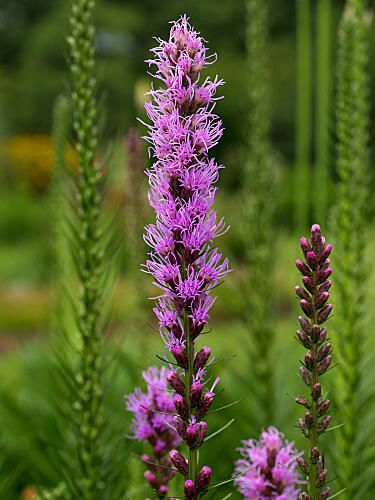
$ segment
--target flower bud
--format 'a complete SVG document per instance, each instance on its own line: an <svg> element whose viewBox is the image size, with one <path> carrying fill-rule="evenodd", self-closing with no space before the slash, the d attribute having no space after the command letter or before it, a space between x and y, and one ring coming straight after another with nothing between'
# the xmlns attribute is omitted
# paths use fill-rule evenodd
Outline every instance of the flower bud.
<svg viewBox="0 0 375 500"><path fill-rule="evenodd" d="M313 426L314 422L314 418L311 412L310 413L309 411L305 413L305 417L304 417L306 425L306 427L310 429Z"/></svg>
<svg viewBox="0 0 375 500"><path fill-rule="evenodd" d="M144 476L145 478L152 488L156 489L159 486L158 481L156 477L151 471L147 470L146 472L145 470Z"/></svg>
<svg viewBox="0 0 375 500"><path fill-rule="evenodd" d="M312 307L311 303L304 299L303 298L300 302L300 306L303 311L307 316L311 318L313 313Z"/></svg>
<svg viewBox="0 0 375 500"><path fill-rule="evenodd" d="M167 373L166 378L170 386L179 394L183 396L185 395L185 386L184 382L180 379L176 371L172 370Z"/></svg>
<svg viewBox="0 0 375 500"><path fill-rule="evenodd" d="M203 442L206 436L207 430L207 426L206 422L202 421L197 424L197 446L200 446Z"/></svg>
<svg viewBox="0 0 375 500"><path fill-rule="evenodd" d="M203 417L208 411L211 406L212 405L215 394L213 392L209 391L204 394L199 403L196 412L196 417L199 419Z"/></svg>
<svg viewBox="0 0 375 500"><path fill-rule="evenodd" d="M311 340L315 343L319 341L321 330L319 326L315 324L313 324L311 330Z"/></svg>
<svg viewBox="0 0 375 500"><path fill-rule="evenodd" d="M318 475L317 482L317 486L320 487L324 485L327 479L327 475L328 475L327 469L325 469Z"/></svg>
<svg viewBox="0 0 375 500"><path fill-rule="evenodd" d="M322 361L331 351L331 344L329 343L325 343L327 344L323 345L318 352L317 359L318 361Z"/></svg>
<svg viewBox="0 0 375 500"><path fill-rule="evenodd" d="M311 276L311 272L308 266L302 261L298 259L297 261L296 259L296 266L301 273L305 276Z"/></svg>
<svg viewBox="0 0 375 500"><path fill-rule="evenodd" d="M198 473L196 481L196 484L198 491L203 491L207 489L211 481L212 473L211 468L208 466L203 466L201 470Z"/></svg>
<svg viewBox="0 0 375 500"><path fill-rule="evenodd" d="M195 422L191 422L187 427L186 432L186 436L185 440L189 447L193 447L196 443L197 439L197 425Z"/></svg>
<svg viewBox="0 0 375 500"><path fill-rule="evenodd" d="M319 417L323 415L328 411L330 404L330 400L322 400L318 405L317 410L317 414Z"/></svg>
<svg viewBox="0 0 375 500"><path fill-rule="evenodd" d="M189 479L185 481L184 488L184 493L187 500L194 500L195 496L195 486L193 481Z"/></svg>
<svg viewBox="0 0 375 500"><path fill-rule="evenodd" d="M191 386L189 395L191 404L194 406L198 404L202 396L202 386L200 382L198 381L194 381Z"/></svg>
<svg viewBox="0 0 375 500"><path fill-rule="evenodd" d="M300 315L298 319L301 327L304 332L309 335L311 332L311 326L307 319Z"/></svg>
<svg viewBox="0 0 375 500"><path fill-rule="evenodd" d="M172 463L176 468L182 475L187 476L188 472L188 463L186 459L176 450L172 450L169 455Z"/></svg>
<svg viewBox="0 0 375 500"><path fill-rule="evenodd" d="M328 292L330 289L332 285L332 281L331 280L327 280L320 286L319 291L320 293L324 292Z"/></svg>
<svg viewBox="0 0 375 500"><path fill-rule="evenodd" d="M318 258L315 253L316 252L310 251L309 251L306 256L307 263L309 267L313 270L314 270L317 268L318 262Z"/></svg>
<svg viewBox="0 0 375 500"><path fill-rule="evenodd" d="M180 345L176 345L178 346L171 346L170 351L174 357L178 365L183 368L187 368L188 364L188 359L186 353L186 351L184 347Z"/></svg>
<svg viewBox="0 0 375 500"><path fill-rule="evenodd" d="M310 340L306 333L301 330L297 330L297 332L296 332L298 340L300 341L303 346L309 349L310 347Z"/></svg>
<svg viewBox="0 0 375 500"><path fill-rule="evenodd" d="M320 308L326 303L329 298L329 293L327 292L322 292L318 294L318 295L315 302L315 306L318 308Z"/></svg>
<svg viewBox="0 0 375 500"><path fill-rule="evenodd" d="M321 385L320 383L316 383L312 388L311 394L313 399L316 401L318 400L321 395Z"/></svg>
<svg viewBox="0 0 375 500"><path fill-rule="evenodd" d="M185 439L186 435L186 424L180 416L174 416L174 424L177 432L179 436L183 439Z"/></svg>
<svg viewBox="0 0 375 500"><path fill-rule="evenodd" d="M205 366L211 354L211 351L209 347L204 347L195 355L194 364L194 372L196 373L197 371Z"/></svg>
<svg viewBox="0 0 375 500"><path fill-rule="evenodd" d="M317 319L318 324L320 324L326 321L328 318L332 310L332 306L331 304L327 304L319 311Z"/></svg>
<svg viewBox="0 0 375 500"><path fill-rule="evenodd" d="M302 281L306 289L311 293L315 292L314 291L314 284L313 280L309 277L307 276L303 276L302 279Z"/></svg>
<svg viewBox="0 0 375 500"><path fill-rule="evenodd" d="M303 367L300 367L300 374L302 379L306 385L310 385L311 381L311 376L309 372Z"/></svg>
<svg viewBox="0 0 375 500"><path fill-rule="evenodd" d="M323 432L327 429L330 423L331 419L331 418L328 414L325 418L318 422L318 431L322 433Z"/></svg>
<svg viewBox="0 0 375 500"><path fill-rule="evenodd" d="M306 423L304 418L299 418L298 423L299 421L299 425L303 434L307 437L309 436L309 433L307 428Z"/></svg>
<svg viewBox="0 0 375 500"><path fill-rule="evenodd" d="M189 414L187 405L184 399L181 395L177 394L176 394L173 399L176 410L181 417L185 419L187 418Z"/></svg>
<svg viewBox="0 0 375 500"><path fill-rule="evenodd" d="M321 329L319 339L319 344L321 344L326 340L327 336L327 330L325 327Z"/></svg>
<svg viewBox="0 0 375 500"><path fill-rule="evenodd" d="M330 355L328 355L319 365L319 374L322 374L326 372L331 364L332 360L332 356Z"/></svg>
<svg viewBox="0 0 375 500"><path fill-rule="evenodd" d="M297 459L297 463L302 472L307 473L308 473L309 469L309 466L305 459L302 457L298 457Z"/></svg>
<svg viewBox="0 0 375 500"><path fill-rule="evenodd" d="M318 448L317 447L313 447L311 450L310 455L310 459L313 464L317 464L318 461L320 456L320 452Z"/></svg>
<svg viewBox="0 0 375 500"><path fill-rule="evenodd" d="M318 497L319 500L327 500L327 499L330 495L331 491L330 487L325 487L320 493Z"/></svg>
<svg viewBox="0 0 375 500"><path fill-rule="evenodd" d="M300 405L304 406L304 407L309 409L311 407L311 403L308 400L308 399L302 396L297 396L295 399L296 403Z"/></svg>
<svg viewBox="0 0 375 500"><path fill-rule="evenodd" d="M298 496L298 500L311 500L309 494L305 492L300 492Z"/></svg>
<svg viewBox="0 0 375 500"><path fill-rule="evenodd" d="M314 366L315 362L314 357L311 351L308 351L305 356L305 361L306 367L310 370L312 370Z"/></svg>
<svg viewBox="0 0 375 500"><path fill-rule="evenodd" d="M167 495L168 491L168 486L164 484L160 486L158 491L160 496L162 497Z"/></svg>
<svg viewBox="0 0 375 500"><path fill-rule="evenodd" d="M296 286L295 288L296 294L300 299L310 300L310 297L308 293L305 289L300 286Z"/></svg>
<svg viewBox="0 0 375 500"><path fill-rule="evenodd" d="M300 246L305 256L306 256L307 252L311 251L311 246L307 238L305 237L301 237L300 240Z"/></svg>
<svg viewBox="0 0 375 500"><path fill-rule="evenodd" d="M323 243L322 238L321 229L319 225L318 224L314 224L311 228L311 241L313 248L315 247L320 250Z"/></svg>

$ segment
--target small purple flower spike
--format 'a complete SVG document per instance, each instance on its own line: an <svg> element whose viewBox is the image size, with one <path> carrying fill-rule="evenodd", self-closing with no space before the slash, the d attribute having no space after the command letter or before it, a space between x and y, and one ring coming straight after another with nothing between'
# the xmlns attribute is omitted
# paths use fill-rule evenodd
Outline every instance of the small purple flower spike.
<svg viewBox="0 0 375 500"><path fill-rule="evenodd" d="M189 448L188 471L185 483L185 498L191 499L200 498L211 479L211 469L207 466L198 471L198 448L204 441L207 425L202 421L213 402L217 380L211 390L205 390L203 382L211 352L208 346L195 351L195 344L210 318L210 311L216 299L211 295L213 290L225 277L229 271L228 261L214 245L214 240L226 231L223 219L219 219L213 208L220 167L208 153L219 141L223 132L222 121L215 113L216 93L223 81L217 78L202 77L200 73L216 60L216 55L209 55L204 40L190 25L185 15L172 24L168 41L157 39L159 45L151 51L154 57L147 62L154 72L153 76L160 84L149 93L151 100L144 105L149 120L147 140L155 163L147 173L150 187L149 201L156 214L156 222L146 227L145 240L151 249L144 270L153 276L155 284L162 290L154 310L159 322L161 336L178 367L167 375L169 384L176 393L174 397L175 409L178 415L175 425L181 437ZM178 457L178 469L185 476L185 462ZM176 461L178 456L174 453L171 458Z"/></svg>
<svg viewBox="0 0 375 500"><path fill-rule="evenodd" d="M323 456L319 447L319 436L326 431L332 418L327 414L330 406L330 400L323 398L320 378L329 368L332 362L331 345L327 340L327 329L321 325L328 319L332 310L332 305L328 303L330 290L332 283L329 278L332 273L329 257L332 250L332 245L326 244L319 225L315 224L311 229L311 236L310 240L304 237L300 238L300 244L305 260L297 260L296 265L302 276L303 287L297 285L295 289L304 316L299 317L300 328L297 332L297 339L307 350L303 364L300 369L300 374L304 383L309 389L308 397L300 396L296 397L296 403L304 407L306 411L303 417L299 419L299 425L303 434L310 440L310 456L305 459L300 458L299 463L300 468L306 477L306 491L301 493L300 498L306 500L322 500L328 497L330 493L330 487L326 486L327 472L324 466Z"/></svg>
<svg viewBox="0 0 375 500"><path fill-rule="evenodd" d="M131 426L132 438L149 444L152 448L152 457L143 454L141 459L149 467L144 476L149 484L158 494L158 499L166 499L168 491L168 483L175 473L172 467L172 461L169 452L179 446L181 439L174 429L174 422L173 415L175 411L172 394L167 389L167 369L151 367L143 373L143 378L147 385L147 392L143 392L140 388L136 388L134 392L126 397L126 409L134 414Z"/></svg>
<svg viewBox="0 0 375 500"><path fill-rule="evenodd" d="M284 440L284 435L274 427L270 427L265 431L263 431L259 441L249 440L243 442L243 447L239 449L242 458L235 463L235 475L243 474L239 477L235 478L235 484L245 500L266 500L270 499L287 500L297 499L299 494L300 474L297 467L297 461L301 456L294 447L294 443Z"/></svg>

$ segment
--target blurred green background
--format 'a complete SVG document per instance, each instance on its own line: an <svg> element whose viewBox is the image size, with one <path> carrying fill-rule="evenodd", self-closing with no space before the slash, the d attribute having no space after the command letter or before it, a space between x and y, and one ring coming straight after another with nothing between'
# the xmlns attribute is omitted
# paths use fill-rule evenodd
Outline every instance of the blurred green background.
<svg viewBox="0 0 375 500"><path fill-rule="evenodd" d="M0 372L1 426L0 441L13 483L13 498L32 498L32 485L54 486L54 471L49 470L44 451L48 434L55 432L48 401L50 386L49 368L51 355L48 337L55 294L53 255L53 237L49 184L54 162L53 144L50 135L55 98L69 87L65 39L69 29L69 3L65 0L0 0ZM245 5L241 0L190 0L186 10L186 2L165 0L101 1L97 9L97 47L100 89L103 95L105 132L102 143L103 162L111 167L112 178L105 210L116 213L115 224L119 239L124 236L128 199L124 174L123 140L129 128L136 125L136 116L143 116L142 106L149 83L145 61L155 35L166 37L169 22L187 10L193 25L202 32L219 58L214 70L226 81L225 98L217 104L225 125L225 136L217 151L217 158L227 167L222 176L222 190L218 199L218 208L232 228L221 242L224 252L230 255L234 271L225 285L219 288L219 299L213 315L213 334L210 340L217 357L237 355L237 359L217 366L225 387L223 405L245 395L242 403L212 418L212 428L217 428L234 416L237 422L209 447L216 463L217 479L226 479L232 472L232 462L241 439L248 438L253 430L248 422L251 393L251 369L240 349L246 330L240 319L242 306L240 289L242 244L237 225L241 182L241 164L246 138L247 110L246 105ZM272 141L280 156L281 187L277 210L279 225L275 240L275 350L277 423L291 439L301 440L294 426L298 412L287 393L294 393L298 385L297 362L301 352L293 338L296 320L293 287L297 277L293 263L299 250L292 225L296 82L295 6L293 1L272 0L270 12L270 63ZM113 385L114 410L123 421L122 434L126 434L130 416L124 413L122 396L140 382L139 370L157 361L153 353L162 352L161 340L148 324L153 322L150 302L141 299L147 318L140 320L133 311L137 290L145 288L149 297L154 293L148 280L131 268L126 240L121 255L121 271L116 281L113 314L110 329L126 360L122 378ZM335 197L334 151L330 150L330 201ZM333 47L335 33L343 2L335 0L332 22ZM142 481L142 469L135 463L134 484ZM373 82L375 41L372 29L371 72ZM152 214L146 211L145 219L151 220ZM124 441L124 459L128 458ZM143 228L138 226L140 240Z"/></svg>

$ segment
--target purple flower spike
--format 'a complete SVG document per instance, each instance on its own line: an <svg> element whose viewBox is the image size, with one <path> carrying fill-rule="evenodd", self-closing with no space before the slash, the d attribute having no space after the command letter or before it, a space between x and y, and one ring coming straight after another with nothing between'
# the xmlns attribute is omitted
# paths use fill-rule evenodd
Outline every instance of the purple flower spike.
<svg viewBox="0 0 375 500"><path fill-rule="evenodd" d="M309 410L299 420L299 425L302 432L310 441L310 459L300 461L300 469L306 477L306 491L302 492L300 498L308 500L324 499L331 489L326 485L327 471L323 465L323 455L320 450L319 441L319 435L325 432L332 418L327 414L330 407L330 400L324 399L320 382L320 378L330 367L332 362L331 345L327 340L327 328L320 326L328 320L332 310L332 305L328 303L330 290L332 283L328 278L332 273L329 259L332 249L332 244L326 244L319 225L315 224L311 229L311 236L310 241L306 238L300 238L300 244L305 260L297 260L296 265L302 276L303 287L298 286L295 290L300 302L300 307L305 315L298 318L302 330L297 330L297 338L304 347L308 349L304 358L304 362L300 369L300 374L304 383L309 389L308 397L298 396L295 401Z"/></svg>
<svg viewBox="0 0 375 500"><path fill-rule="evenodd" d="M207 426L202 420L215 398L214 388L204 391L204 378L211 353L210 347L203 347L196 353L196 343L210 318L210 313L216 299L212 294L214 288L225 278L229 271L228 259L224 258L213 242L216 238L226 232L226 227L213 208L221 166L208 153L219 141L223 132L222 121L215 112L216 94L223 81L218 78L203 77L200 73L216 60L216 55L209 55L204 39L191 27L185 15L172 24L168 41L158 40L159 45L151 50L154 58L148 61L156 84L149 93L150 99L145 106L149 122L147 139L154 162L147 174L150 186L149 201L156 214L156 222L147 226L144 238L151 250L144 269L153 276L155 284L162 290L154 310L159 322L160 333L178 368L167 375L170 386L176 393L173 400L178 417L175 423L178 433L189 447L189 469L185 487L185 498L198 498L207 479L207 467L197 486L198 464L197 448L204 442Z"/></svg>
<svg viewBox="0 0 375 500"><path fill-rule="evenodd" d="M158 369L153 366L143 373L143 378L147 385L147 391L143 392L140 388L136 388L134 392L126 397L126 409L133 413L134 417L131 426L132 438L149 444L152 448L153 457L142 454L141 458L148 468L144 475L151 488L157 491L160 498L166 498L168 491L168 484L175 471L168 467L172 465L169 452L180 445L181 439L174 427L174 420L173 415L175 411L172 394L167 390L167 368Z"/></svg>
<svg viewBox="0 0 375 500"><path fill-rule="evenodd" d="M235 478L235 484L245 500L267 500L276 499L280 500L297 499L299 492L300 474L297 468L297 462L301 455L294 447L294 443L284 440L284 435L274 427L270 427L265 431L263 431L259 441L249 440L243 442L243 447L239 449L242 458L235 463L235 476L241 474L240 477Z"/></svg>

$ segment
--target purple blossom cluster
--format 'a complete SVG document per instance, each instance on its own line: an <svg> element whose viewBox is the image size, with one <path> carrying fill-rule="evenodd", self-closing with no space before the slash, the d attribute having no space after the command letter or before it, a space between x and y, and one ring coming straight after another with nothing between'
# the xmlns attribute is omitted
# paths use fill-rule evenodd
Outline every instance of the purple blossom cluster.
<svg viewBox="0 0 375 500"><path fill-rule="evenodd" d="M330 407L330 400L325 398L321 385L320 380L330 367L332 363L332 348L327 338L327 328L323 325L328 319L332 310L332 305L328 302L330 296L329 292L332 285L330 278L332 271L329 257L332 250L332 244L326 244L319 225L315 224L311 227L311 236L310 240L304 237L300 238L300 244L305 260L297 260L296 265L302 276L303 287L297 286L295 290L304 315L299 317L300 329L296 331L299 342L307 349L300 371L301 378L308 389L308 397L300 396L296 398L297 404L302 405L306 410L304 416L299 419L299 425L302 432L310 441L309 457L299 459L300 468L307 478L308 490L301 493L299 499L304 500L325 500L331 495L331 489L327 484L327 470L324 464L324 457L320 448L319 437L326 431L330 424L331 416L327 414Z"/></svg>
<svg viewBox="0 0 375 500"><path fill-rule="evenodd" d="M168 453L180 444L181 439L173 429L173 415L175 411L172 394L168 390L166 377L167 373L166 368L159 368L152 367L143 373L143 378L147 385L147 391L143 392L140 388L136 388L134 392L126 397L126 409L134 414L131 426L132 438L148 443L152 448L152 457L145 454L140 458L147 464L148 469L145 473L145 477L149 484L158 494L158 498L165 498L168 492L168 484L174 473Z"/></svg>
<svg viewBox="0 0 375 500"><path fill-rule="evenodd" d="M205 440L207 425L202 419L208 411L215 397L214 390L217 379L210 390L204 390L203 381L211 351L207 346L195 353L195 343L210 318L209 313L216 299L210 294L229 271L228 262L214 245L213 240L227 231L223 219L218 219L213 207L220 167L207 153L217 144L223 133L222 122L214 112L217 88L224 83L220 79L201 78L201 71L216 60L216 56L208 54L204 41L183 16L172 24L168 41L157 39L159 45L151 51L155 57L148 62L160 84L150 92L151 100L144 105L150 121L148 139L155 162L147 173L150 187L149 200L156 214L156 222L146 227L145 241L152 248L145 266L162 292L154 309L159 322L161 335L174 360L175 368L168 373L168 382L175 392L174 403L177 414L174 424L180 436L189 447L189 461L174 452L171 457L176 468L187 478L185 484L185 499L199 498L206 490L211 478L211 470L207 466L197 471L197 449Z"/></svg>
<svg viewBox="0 0 375 500"><path fill-rule="evenodd" d="M262 433L259 441L251 440L243 441L243 447L239 449L242 458L235 463L235 473L242 476L235 478L235 484L245 500L266 500L270 499L281 500L289 500L298 498L299 490L300 475L297 469L297 459L302 455L294 448L294 443L284 440L284 435L278 431L275 427L270 427Z"/></svg>

